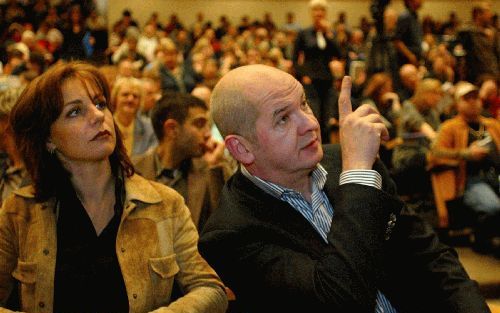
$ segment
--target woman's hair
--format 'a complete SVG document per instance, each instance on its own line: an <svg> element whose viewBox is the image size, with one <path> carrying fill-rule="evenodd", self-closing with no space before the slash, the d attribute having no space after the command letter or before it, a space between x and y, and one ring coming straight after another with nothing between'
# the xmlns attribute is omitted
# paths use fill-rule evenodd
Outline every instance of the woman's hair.
<svg viewBox="0 0 500 313"><path fill-rule="evenodd" d="M383 89L382 87L389 83L393 84L392 83L392 79L388 74L384 73L376 73L369 79L365 88L364 87L363 95L364 97L372 99L373 101L377 103L382 95L381 93Z"/></svg>
<svg viewBox="0 0 500 313"><path fill-rule="evenodd" d="M63 177L58 175L68 175L56 155L48 152L46 146L50 133L51 126L61 113L64 105L64 100L62 94L62 85L69 79L75 78L81 81L86 88L92 88L102 93L108 103L110 102L110 94L108 85L104 76L94 66L81 62L72 62L65 64L59 64L52 67L43 74L31 82L25 89L11 112L10 122L14 132L17 147L23 158L26 168L30 175L35 189L35 197L42 202L55 194L55 183ZM134 169L123 144L120 132L115 123L116 141L116 146L110 157L111 168L116 175L121 169L126 176L134 175Z"/></svg>

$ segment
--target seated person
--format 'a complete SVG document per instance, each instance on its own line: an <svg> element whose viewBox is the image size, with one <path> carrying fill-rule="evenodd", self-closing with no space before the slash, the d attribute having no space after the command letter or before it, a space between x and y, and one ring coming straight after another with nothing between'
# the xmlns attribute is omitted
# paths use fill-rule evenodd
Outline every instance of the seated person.
<svg viewBox="0 0 500 313"><path fill-rule="evenodd" d="M479 214L479 220L484 221L500 213L500 200L498 194L499 154L500 142L500 121L494 119L481 116L483 103L479 97L479 91L477 87L468 82L459 82L456 87L455 96L458 115L444 122L433 145L431 163L435 165L447 164L456 165L452 181L444 180L440 184L453 184L455 191L455 197L463 196L463 203ZM479 224L475 245L478 251L488 251L491 246L491 236L481 235L488 229L481 229Z"/></svg>
<svg viewBox="0 0 500 313"><path fill-rule="evenodd" d="M381 159L388 168L392 167L391 159L393 148L400 143L401 139L397 137L397 128L399 121L399 117L401 106L398 95L393 90L393 85L391 77L385 73L375 73L368 81L363 91L363 98L361 103L366 103L371 105L377 109L381 116L383 121L389 132L389 141L383 141L379 152Z"/></svg>
<svg viewBox="0 0 500 313"><path fill-rule="evenodd" d="M119 128L123 136L124 143L129 156L135 155L143 153L150 148L157 145L157 140L153 130L150 118L141 114L140 109L144 96L143 86L140 80L132 77L122 77L115 82L111 95L111 106L114 110L114 117Z"/></svg>
<svg viewBox="0 0 500 313"><path fill-rule="evenodd" d="M104 77L96 68L87 64L74 62L54 66L29 85L12 111L10 119L16 142L33 184L19 189L3 203L0 213L0 306L4 307L16 283L19 284L20 312L125 312L138 313L156 311L206 313L224 313L228 305L224 286L215 272L201 256L197 249L198 233L181 196L171 188L145 179L135 174L109 107L109 90ZM171 297L175 280L186 295L174 301ZM13 312L2 308L0 312Z"/></svg>
<svg viewBox="0 0 500 313"><path fill-rule="evenodd" d="M214 211L218 203L220 194L226 178L231 174L227 163L224 159L224 143L214 141L211 137L208 108L202 100L191 95L173 92L168 92L160 99L152 110L151 117L154 129L159 142L158 147L149 150L144 154L135 156L132 160L138 173L146 178L160 182L177 190L184 198L191 212L191 216L198 229L202 228L210 214Z"/></svg>
<svg viewBox="0 0 500 313"><path fill-rule="evenodd" d="M306 99L303 86L292 76L278 69L262 65L250 65L237 68L227 73L214 88L212 99L212 114L230 152L240 163L240 168L227 182L218 208L210 217L201 234L199 244L200 252L217 271L229 288L234 291L243 313L300 312L489 312L475 282L470 280L453 250L440 243L432 228L407 208L395 194L395 186L377 156L381 139L388 138L388 131L373 107L364 104L352 112L350 93L352 84L349 76L343 79L339 103L340 139L341 147L330 145L322 146L319 125Z"/></svg>
<svg viewBox="0 0 500 313"><path fill-rule="evenodd" d="M398 137L403 138L403 143L395 147L392 156L392 172L398 186L398 192L402 195L408 196L414 199L419 199L426 195L431 193L431 187L430 180L427 170L427 155L430 149L431 142L435 139L437 130L440 124L439 114L436 108L443 96L441 88L441 84L438 80L429 78L423 80L417 85L415 93L409 100L404 101L400 113L398 132Z"/></svg>

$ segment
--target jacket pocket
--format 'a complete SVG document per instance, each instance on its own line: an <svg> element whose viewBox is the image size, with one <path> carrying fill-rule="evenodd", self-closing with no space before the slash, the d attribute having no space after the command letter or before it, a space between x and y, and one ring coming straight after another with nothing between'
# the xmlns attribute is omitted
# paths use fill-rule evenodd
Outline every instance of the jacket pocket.
<svg viewBox="0 0 500 313"><path fill-rule="evenodd" d="M170 301L175 276L179 271L179 267L176 261L176 254L172 254L164 257L156 258L149 258L149 264L151 271L151 277L153 292L155 295L155 302L158 306L167 305Z"/></svg>
<svg viewBox="0 0 500 313"><path fill-rule="evenodd" d="M27 262L18 260L17 266L12 273L12 275L15 279L19 281L19 298L21 306L24 311L29 310L34 308L35 298L35 292L37 272L37 262Z"/></svg>

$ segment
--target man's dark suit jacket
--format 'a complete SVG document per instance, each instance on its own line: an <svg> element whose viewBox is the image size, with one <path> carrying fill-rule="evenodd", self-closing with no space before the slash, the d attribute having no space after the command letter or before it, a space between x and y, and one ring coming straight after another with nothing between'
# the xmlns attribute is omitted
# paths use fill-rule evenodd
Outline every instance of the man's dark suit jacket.
<svg viewBox="0 0 500 313"><path fill-rule="evenodd" d="M219 207L209 219L201 235L199 246L200 252L215 269L224 281L235 293L243 312L249 313L256 312L374 312L377 289L381 290L400 313L409 312L489 312L475 282L471 281L460 264L454 251L441 244L431 228L408 210L395 195L395 187L386 170L379 161L374 167L383 176L383 190L356 184L338 185L341 168L340 150L338 146L325 146L325 157L321 163L328 172L328 178L324 189L335 209L327 244L306 219L286 202L276 199L259 188L238 171L227 183L223 191ZM397 216L396 224L390 235L388 232L391 213Z"/></svg>
<svg viewBox="0 0 500 313"><path fill-rule="evenodd" d="M295 73L299 80L304 76L308 76L313 80L333 80L329 65L334 57L340 58L342 55L339 47L335 40L329 38L325 35L325 39L326 45L325 49L320 49L317 43L316 30L312 27L308 27L299 32L294 44L294 51L293 60ZM303 64L300 64L299 60L301 52L304 55Z"/></svg>

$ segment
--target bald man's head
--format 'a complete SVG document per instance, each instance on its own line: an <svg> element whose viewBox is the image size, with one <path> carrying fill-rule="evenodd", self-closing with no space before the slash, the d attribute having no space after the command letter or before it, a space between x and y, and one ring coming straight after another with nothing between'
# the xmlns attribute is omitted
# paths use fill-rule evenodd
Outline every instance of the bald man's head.
<svg viewBox="0 0 500 313"><path fill-rule="evenodd" d="M402 82L404 86L412 90L415 90L419 80L419 75L417 67L412 64L404 64L400 69L399 74Z"/></svg>
<svg viewBox="0 0 500 313"><path fill-rule="evenodd" d="M225 74L215 87L212 94L211 102L213 119L221 133L224 137L228 135L235 134L240 135L250 140L254 139L255 133L255 125L258 115L258 111L259 105L265 105L267 101L272 100L275 90L290 87L285 87L291 84L283 84L291 80L295 81L294 77L287 73L278 69L269 66L261 65L249 65L237 68Z"/></svg>

